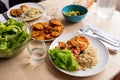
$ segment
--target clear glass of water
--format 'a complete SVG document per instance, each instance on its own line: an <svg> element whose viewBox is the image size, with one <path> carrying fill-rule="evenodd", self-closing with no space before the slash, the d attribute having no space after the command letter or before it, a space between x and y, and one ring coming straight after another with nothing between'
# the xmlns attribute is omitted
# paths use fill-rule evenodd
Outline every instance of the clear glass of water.
<svg viewBox="0 0 120 80"><path fill-rule="evenodd" d="M27 44L27 48L30 54L30 57L32 61L37 62L43 62L45 60L46 54L46 45L44 41L33 40L31 41Z"/></svg>
<svg viewBox="0 0 120 80"><path fill-rule="evenodd" d="M114 13L115 9L117 5L118 0L97 0L96 5L96 14L102 18L105 19L111 18Z"/></svg>

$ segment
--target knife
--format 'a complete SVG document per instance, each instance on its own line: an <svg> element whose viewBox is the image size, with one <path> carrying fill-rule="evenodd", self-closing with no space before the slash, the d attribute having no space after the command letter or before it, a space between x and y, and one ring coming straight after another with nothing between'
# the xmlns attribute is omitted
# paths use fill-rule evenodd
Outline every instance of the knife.
<svg viewBox="0 0 120 80"><path fill-rule="evenodd" d="M108 33L96 28L95 26L88 24L87 25L80 29L79 32L85 34L89 35L96 38L106 44L108 45L106 46L111 46L111 48L116 48L116 50L119 50L120 48L120 39L117 39L117 38L113 36Z"/></svg>

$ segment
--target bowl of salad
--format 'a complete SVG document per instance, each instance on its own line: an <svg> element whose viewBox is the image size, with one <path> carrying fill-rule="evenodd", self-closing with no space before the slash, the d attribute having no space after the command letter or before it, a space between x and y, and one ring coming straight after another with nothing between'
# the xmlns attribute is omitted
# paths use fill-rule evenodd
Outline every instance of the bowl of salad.
<svg viewBox="0 0 120 80"><path fill-rule="evenodd" d="M0 22L0 58L10 58L15 56L21 53L25 47L26 45L29 41L31 37L31 33L30 26L28 23L23 22L14 20L15 19L9 19L5 22Z"/></svg>
<svg viewBox="0 0 120 80"><path fill-rule="evenodd" d="M85 6L76 5L72 4L73 5L68 5L62 8L62 13L64 17L67 21L75 23L81 21L83 18L84 20L84 18L86 15L88 11L87 8L83 7Z"/></svg>

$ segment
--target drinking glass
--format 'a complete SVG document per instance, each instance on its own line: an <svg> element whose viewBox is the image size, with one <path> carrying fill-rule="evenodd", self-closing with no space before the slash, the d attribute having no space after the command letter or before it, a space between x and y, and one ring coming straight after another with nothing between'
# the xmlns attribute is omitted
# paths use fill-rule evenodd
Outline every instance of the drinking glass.
<svg viewBox="0 0 120 80"><path fill-rule="evenodd" d="M97 0L96 5L96 14L102 18L105 19L112 17L112 16L114 13L115 9L117 5L118 0Z"/></svg>
<svg viewBox="0 0 120 80"><path fill-rule="evenodd" d="M58 7L50 7L46 6L46 13L49 18L50 19L57 18L58 14Z"/></svg>
<svg viewBox="0 0 120 80"><path fill-rule="evenodd" d="M32 61L37 62L43 62L45 60L46 54L46 46L44 41L33 40L31 41L27 44L27 48L30 54L30 57Z"/></svg>

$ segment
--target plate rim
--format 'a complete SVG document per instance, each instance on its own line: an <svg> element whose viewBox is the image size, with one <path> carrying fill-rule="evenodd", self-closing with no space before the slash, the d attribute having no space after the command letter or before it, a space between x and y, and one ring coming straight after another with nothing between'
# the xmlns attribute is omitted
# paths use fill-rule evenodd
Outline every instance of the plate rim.
<svg viewBox="0 0 120 80"><path fill-rule="evenodd" d="M74 33L66 34L57 38L53 41L49 47L49 50L53 44L57 41L58 42L57 40L61 37L65 36L63 37L73 35L75 36L75 34L80 35L84 35L89 37L95 39L105 47L107 52L106 55L107 53L107 61L103 68L97 72L93 74L89 75L76 75L70 74L70 71L68 71L61 69L56 65L54 63L51 58L49 52L48 55L49 59L51 63L52 63L55 68L64 73L71 76L78 77L87 77L95 75L103 71L107 66L109 62L109 52L107 47L100 41L96 38L89 35L82 33L84 34L76 32Z"/></svg>
<svg viewBox="0 0 120 80"><path fill-rule="evenodd" d="M29 19L25 20L22 21L31 21L41 17L44 13L46 9L47 8L43 7L45 6L39 3L31 2L26 2L24 3L17 4L13 6L10 8L9 9L7 12L7 16L8 18L12 18L18 20L18 18L14 17L13 18L10 14L10 10L22 5L27 4L33 4L38 6L39 5L43 11L40 15L34 18Z"/></svg>

